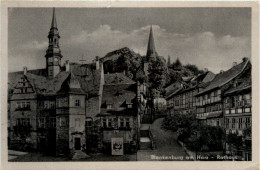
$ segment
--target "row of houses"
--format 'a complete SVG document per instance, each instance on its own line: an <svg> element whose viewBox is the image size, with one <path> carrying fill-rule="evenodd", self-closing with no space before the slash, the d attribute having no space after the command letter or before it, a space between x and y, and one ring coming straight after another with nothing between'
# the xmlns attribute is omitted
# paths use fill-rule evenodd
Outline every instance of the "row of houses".
<svg viewBox="0 0 260 170"><path fill-rule="evenodd" d="M251 128L252 120L252 95L251 90L252 86L251 69L251 63L247 58L243 58L242 62L238 64L233 62L233 67L226 71L222 71L216 75L209 71L205 71L204 73L192 78L178 81L166 88L167 94L166 92L167 108L168 114L173 114L177 113L184 114L195 114L197 120L200 124L214 126L222 127L227 134L236 134L239 136L243 136L248 145L246 150L241 151L248 160L251 156L251 136L245 136L243 131ZM225 145L227 152L230 152L230 146Z"/></svg>

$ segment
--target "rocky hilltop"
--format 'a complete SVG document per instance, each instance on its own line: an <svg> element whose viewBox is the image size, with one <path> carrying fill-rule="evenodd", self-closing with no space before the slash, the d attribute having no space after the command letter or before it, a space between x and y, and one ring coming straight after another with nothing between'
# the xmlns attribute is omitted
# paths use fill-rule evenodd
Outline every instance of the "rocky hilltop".
<svg viewBox="0 0 260 170"><path fill-rule="evenodd" d="M132 50L127 47L126 47L110 52L100 59L103 60L104 68L104 72L106 73L123 72L129 77L133 79L137 71L142 65L143 59L144 57L139 54L136 53Z"/></svg>

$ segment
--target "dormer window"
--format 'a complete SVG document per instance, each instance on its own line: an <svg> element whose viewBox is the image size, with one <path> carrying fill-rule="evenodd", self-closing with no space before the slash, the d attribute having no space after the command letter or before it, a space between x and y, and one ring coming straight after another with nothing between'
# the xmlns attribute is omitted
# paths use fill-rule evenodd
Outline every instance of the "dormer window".
<svg viewBox="0 0 260 170"><path fill-rule="evenodd" d="M111 104L107 104L107 109L112 109L112 105Z"/></svg>
<svg viewBox="0 0 260 170"><path fill-rule="evenodd" d="M128 108L132 108L132 104L128 104L127 107Z"/></svg>

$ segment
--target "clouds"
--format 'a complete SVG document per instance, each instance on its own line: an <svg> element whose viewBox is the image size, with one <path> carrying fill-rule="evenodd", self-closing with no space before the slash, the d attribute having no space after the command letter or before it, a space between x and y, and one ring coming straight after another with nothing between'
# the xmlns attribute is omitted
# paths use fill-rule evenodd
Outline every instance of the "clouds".
<svg viewBox="0 0 260 170"><path fill-rule="evenodd" d="M185 64L189 63L198 65L202 69L206 67L216 73L220 70L225 70L231 67L233 61L240 62L244 56L249 57L251 56L251 52L250 38L246 37L247 36L236 37L229 35L217 36L211 32L192 33L182 34L171 32L157 25L153 25L153 32L155 40L156 49L159 55L166 57L170 54L172 62L179 56L180 61ZM69 35L63 36L60 40L61 49L64 57L63 62L67 59L71 61L78 62L82 56L89 62L97 55L102 57L107 53L126 46L141 54L145 55L146 51L150 26L149 25L126 32L114 29L109 25L105 24L100 26L93 31L84 30L77 32L73 32ZM47 48L48 45L46 37L46 41L39 41L35 40L31 42L24 42L24 44L17 48L13 48L10 57L10 61L14 61L14 54L20 54L19 58L15 57L21 64L26 65L25 58L29 58L33 61L37 59L40 60L41 65L45 64L44 52ZM17 69L10 65L10 70L14 70ZM38 63L35 67L39 65Z"/></svg>

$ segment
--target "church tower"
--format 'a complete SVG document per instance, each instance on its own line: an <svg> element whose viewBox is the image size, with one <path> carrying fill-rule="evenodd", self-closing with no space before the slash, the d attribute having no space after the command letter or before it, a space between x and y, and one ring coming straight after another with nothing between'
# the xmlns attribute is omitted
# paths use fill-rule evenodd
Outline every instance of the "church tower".
<svg viewBox="0 0 260 170"><path fill-rule="evenodd" d="M156 51L155 46L153 35L152 26L150 28L149 41L148 39L147 53L146 55L147 61L150 61L151 57L152 58L158 57L156 56L158 55Z"/></svg>
<svg viewBox="0 0 260 170"><path fill-rule="evenodd" d="M60 38L57 26L55 11L55 8L53 8L53 14L51 26L48 37L49 43L48 49L47 49L45 57L46 59L46 67L48 75L49 78L53 78L60 72L61 58L62 58L61 51L59 47L59 40Z"/></svg>
<svg viewBox="0 0 260 170"><path fill-rule="evenodd" d="M154 60L158 55L156 51L155 46L153 35L152 26L150 28L150 32L148 42L147 51L146 58L144 62L143 68L145 75L148 75L149 74L148 69L149 71L149 64L153 58Z"/></svg>

